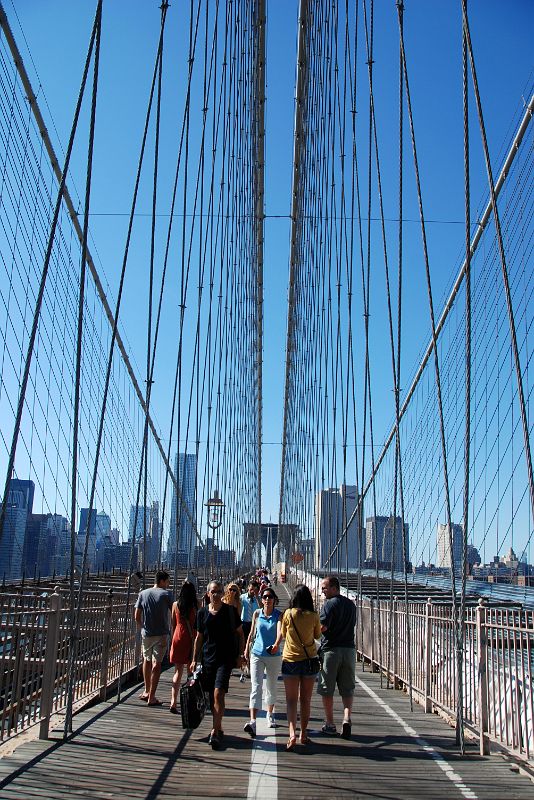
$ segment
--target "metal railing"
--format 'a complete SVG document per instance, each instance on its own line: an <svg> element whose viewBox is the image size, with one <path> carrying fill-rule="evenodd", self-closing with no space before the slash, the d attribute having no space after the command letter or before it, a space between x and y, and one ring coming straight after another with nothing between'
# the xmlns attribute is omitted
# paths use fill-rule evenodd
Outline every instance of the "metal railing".
<svg viewBox="0 0 534 800"><path fill-rule="evenodd" d="M56 591L49 595L0 594L0 742L38 724L40 738L48 738L51 716L65 709L67 704L68 669L71 641L69 594ZM128 618L123 676L126 680L139 663L140 647L133 615L133 607L136 597L132 595L126 607L126 591L103 591L85 590L81 607L80 629L75 664L74 689L74 703L78 705L94 697L105 699L109 687L119 679L125 613Z"/></svg>
<svg viewBox="0 0 534 800"><path fill-rule="evenodd" d="M463 715L465 726L479 737L481 755L489 752L490 741L495 742L523 759L534 760L534 611L517 608L489 608L482 599L476 607L467 607L463 641ZM360 617L356 629L357 656L385 674L395 687L410 687L410 665L412 695L428 712L437 711L452 720L456 718L457 682L455 635L450 604L408 602L407 610L404 600L379 601L363 598L359 608ZM410 658L408 658L408 624L410 629Z"/></svg>

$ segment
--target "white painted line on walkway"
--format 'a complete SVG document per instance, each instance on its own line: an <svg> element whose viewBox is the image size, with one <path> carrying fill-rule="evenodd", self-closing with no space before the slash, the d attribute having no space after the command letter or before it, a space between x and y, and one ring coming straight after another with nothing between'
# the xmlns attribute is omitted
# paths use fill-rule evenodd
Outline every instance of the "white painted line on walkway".
<svg viewBox="0 0 534 800"><path fill-rule="evenodd" d="M455 772L453 767L448 763L446 759L421 737L417 733L414 729L410 726L383 700L356 675L356 680L359 686L369 694L381 708L382 708L403 728L408 735L415 737L417 743L424 751L428 753L444 773L455 786L462 795L469 800L478 800L476 793L465 784L460 776Z"/></svg>
<svg viewBox="0 0 534 800"><path fill-rule="evenodd" d="M252 754L250 768L247 800L264 800L268 798L272 800L278 800L278 784L276 738L272 729L268 728L266 717L262 715L257 720L257 736L253 741Z"/></svg>

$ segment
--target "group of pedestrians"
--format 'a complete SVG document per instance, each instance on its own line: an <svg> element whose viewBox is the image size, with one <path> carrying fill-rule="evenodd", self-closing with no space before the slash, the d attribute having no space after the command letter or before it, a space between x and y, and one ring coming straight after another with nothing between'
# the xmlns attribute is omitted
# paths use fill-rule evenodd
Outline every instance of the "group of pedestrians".
<svg viewBox="0 0 534 800"><path fill-rule="evenodd" d="M351 715L355 683L355 657L354 634L356 611L354 602L341 595L338 578L330 575L322 580L321 590L325 598L320 613L316 612L310 589L302 584L295 588L287 610L282 614L277 607L279 600L271 582L252 579L243 593L236 582L225 587L216 580L209 584L204 604L199 603L194 584L186 580L175 603L171 601L168 572L159 571L155 587L140 592L135 608L135 618L142 631L144 691L140 696L150 706L161 705L156 692L169 634L168 620L170 615L172 630L170 658L175 667L172 683L170 711L176 714L179 689L184 669L192 673L201 661L203 690L209 694L213 721L209 741L213 749L219 749L224 733L222 726L230 677L234 667L248 667L251 683L248 720L243 730L255 738L257 716L262 707L264 677L268 727L276 727L275 709L277 681L280 673L284 682L289 733L286 749L292 751L298 742L303 746L310 742L308 730L312 694L315 683L323 704L325 720L321 732L333 735L337 733L334 717L334 695L337 687L343 703L342 738L351 737ZM300 733L297 741L297 717L300 709ZM319 653L315 642L320 639Z"/></svg>

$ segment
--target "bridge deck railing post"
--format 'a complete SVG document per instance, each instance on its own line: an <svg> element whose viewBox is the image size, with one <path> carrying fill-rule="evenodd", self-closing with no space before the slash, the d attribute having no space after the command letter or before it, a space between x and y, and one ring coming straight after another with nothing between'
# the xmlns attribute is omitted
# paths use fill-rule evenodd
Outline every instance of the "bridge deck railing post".
<svg viewBox="0 0 534 800"><path fill-rule="evenodd" d="M49 597L50 605L48 616L48 628L45 653L41 698L41 719L39 733L39 739L48 739L49 733L50 721L53 705L54 688L56 676L57 662L57 654L62 601L61 595L57 591L57 586L56 591Z"/></svg>
<svg viewBox="0 0 534 800"><path fill-rule="evenodd" d="M399 622L399 605L398 598L395 596L393 600L392 613L393 637L392 636L393 664L393 686L396 690L400 687L399 674L399 633L400 629Z"/></svg>
<svg viewBox="0 0 534 800"><path fill-rule="evenodd" d="M375 619L375 615L374 600L371 598L369 601L370 627L371 651L370 655L371 657L371 670L373 673L376 669L375 646L376 628Z"/></svg>
<svg viewBox="0 0 534 800"><path fill-rule="evenodd" d="M424 648L424 701L425 713L432 713L431 685L432 669L432 603L430 598L428 598L425 610Z"/></svg>
<svg viewBox="0 0 534 800"><path fill-rule="evenodd" d="M477 700L478 712L479 734L480 754L485 755L489 754L488 720L488 696L487 673L487 644L486 611L485 600L481 597L476 612L477 665L478 663L477 679Z"/></svg>
<svg viewBox="0 0 534 800"><path fill-rule="evenodd" d="M99 696L101 701L105 700L107 695L107 691L109 667L111 628L112 613L113 607L113 599L112 590L110 589L107 603L105 611L105 615L103 637L102 658L100 684Z"/></svg>

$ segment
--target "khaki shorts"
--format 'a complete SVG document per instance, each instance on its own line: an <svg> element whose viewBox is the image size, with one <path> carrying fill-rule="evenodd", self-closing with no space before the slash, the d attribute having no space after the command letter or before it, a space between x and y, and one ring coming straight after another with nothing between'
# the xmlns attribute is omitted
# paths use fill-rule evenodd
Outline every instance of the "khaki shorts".
<svg viewBox="0 0 534 800"><path fill-rule="evenodd" d="M145 660L152 660L157 663L161 663L167 649L167 635L162 636L148 636L142 637L142 653Z"/></svg>
<svg viewBox="0 0 534 800"><path fill-rule="evenodd" d="M354 695L355 681L355 666L356 656L354 647L336 647L324 651L321 671L319 675L318 690L318 694L325 696L333 696L337 685L339 692L342 697L350 697Z"/></svg>

